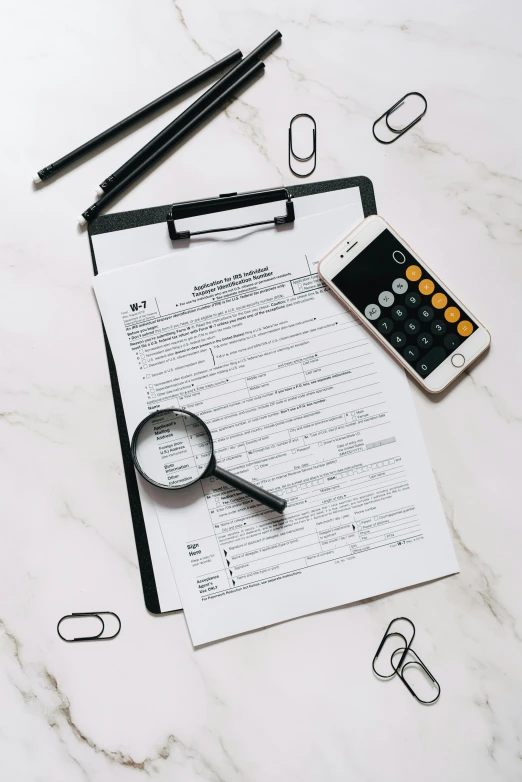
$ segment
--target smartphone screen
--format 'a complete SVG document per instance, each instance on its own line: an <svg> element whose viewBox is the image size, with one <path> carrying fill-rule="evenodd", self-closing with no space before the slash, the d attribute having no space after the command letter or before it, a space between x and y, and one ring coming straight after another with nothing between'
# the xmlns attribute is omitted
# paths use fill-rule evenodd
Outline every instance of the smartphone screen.
<svg viewBox="0 0 522 782"><path fill-rule="evenodd" d="M386 228L376 239L332 278L332 282L387 341L393 349L406 360L421 378L426 378L472 334L478 327L471 317L409 252L410 251Z"/></svg>

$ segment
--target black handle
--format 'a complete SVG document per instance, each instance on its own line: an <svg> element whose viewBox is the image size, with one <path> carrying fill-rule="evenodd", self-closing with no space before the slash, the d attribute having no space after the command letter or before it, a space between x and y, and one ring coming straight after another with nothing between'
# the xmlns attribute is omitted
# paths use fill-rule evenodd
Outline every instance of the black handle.
<svg viewBox="0 0 522 782"><path fill-rule="evenodd" d="M287 505L287 501L253 484L239 476L235 475L216 465L213 475L234 488L239 490L253 499L282 514Z"/></svg>
<svg viewBox="0 0 522 782"><path fill-rule="evenodd" d="M188 239L192 236L255 226L270 224L281 225L295 222L295 211L291 196L286 188L279 188L270 190L223 194L218 197L188 202L174 203L168 213L167 220L169 235L172 240ZM274 202L279 200L286 200L286 215L276 216L270 220L227 227L202 230L194 232L176 230L175 220L226 211Z"/></svg>

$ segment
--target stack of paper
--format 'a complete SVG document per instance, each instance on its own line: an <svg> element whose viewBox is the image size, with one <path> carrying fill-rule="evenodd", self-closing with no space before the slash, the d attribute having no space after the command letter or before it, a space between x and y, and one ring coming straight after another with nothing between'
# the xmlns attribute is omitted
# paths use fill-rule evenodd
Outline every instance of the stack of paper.
<svg viewBox="0 0 522 782"><path fill-rule="evenodd" d="M116 364L130 438L138 423L155 408L182 407L199 415L211 429L220 465L289 500L283 516L249 500L213 478L205 479L181 491L158 490L140 479L140 488L159 531L157 546L164 546L164 568L172 567L193 643L197 645L299 616L363 599L457 572L458 568L404 373L322 284L316 273L318 261L363 218L360 201L296 220L295 226L282 230L267 229L211 242L97 275L93 284Z"/></svg>

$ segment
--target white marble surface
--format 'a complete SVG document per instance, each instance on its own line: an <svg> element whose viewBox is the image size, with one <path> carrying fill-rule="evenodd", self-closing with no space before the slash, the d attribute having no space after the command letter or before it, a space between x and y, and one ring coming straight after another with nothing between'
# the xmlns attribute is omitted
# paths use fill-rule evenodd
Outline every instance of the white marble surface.
<svg viewBox="0 0 522 782"><path fill-rule="evenodd" d="M0 462L1 473L0 620L0 777L7 782L100 782L146 778L184 782L380 781L515 782L522 778L522 648L520 471L522 462L521 258L521 4L517 0L440 2L308 0L90 0L89 4L58 0L3 0L1 33L2 139ZM373 179L379 211L492 329L493 346L488 356L439 402L413 393L462 571L459 576L362 604L298 620L193 651L182 615L151 617L144 608L98 314L90 286L91 270L87 236L78 232L74 217L92 202L94 186L167 121L164 115L36 192L30 184L34 171L237 46L247 51L277 27L283 32L283 45L267 61L265 77L120 200L117 210L295 181L288 172L286 136L290 116L306 110L318 119L319 160L314 179L364 174ZM398 681L382 684L371 675L370 660L390 618L406 614L417 623L417 649L442 682L442 698L433 708L418 706ZM124 624L120 637L108 644L65 645L56 636L55 623L65 612L98 609L117 610ZM371 136L372 120L408 90L421 90L429 100L428 114L414 130L390 147L379 146Z"/></svg>

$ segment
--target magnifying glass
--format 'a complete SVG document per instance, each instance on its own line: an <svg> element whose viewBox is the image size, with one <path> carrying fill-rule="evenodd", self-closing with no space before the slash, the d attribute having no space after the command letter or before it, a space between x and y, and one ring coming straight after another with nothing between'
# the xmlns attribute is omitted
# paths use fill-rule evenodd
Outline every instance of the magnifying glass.
<svg viewBox="0 0 522 782"><path fill-rule="evenodd" d="M153 412L139 423L132 437L131 444L131 453L135 467L142 477L151 484L157 487L170 490L179 490L192 485L202 478L213 476L235 488L262 504L280 513L286 508L287 501L237 476L218 466L215 459L212 435L204 421L196 415L185 410L170 408Z"/></svg>

